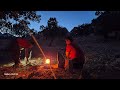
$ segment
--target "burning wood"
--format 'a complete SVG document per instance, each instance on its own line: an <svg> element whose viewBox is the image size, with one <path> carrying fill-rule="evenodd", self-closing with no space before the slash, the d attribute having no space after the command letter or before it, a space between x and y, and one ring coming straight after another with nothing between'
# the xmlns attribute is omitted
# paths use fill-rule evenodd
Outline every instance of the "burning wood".
<svg viewBox="0 0 120 90"><path fill-rule="evenodd" d="M46 59L45 63L48 64L50 64L50 59Z"/></svg>

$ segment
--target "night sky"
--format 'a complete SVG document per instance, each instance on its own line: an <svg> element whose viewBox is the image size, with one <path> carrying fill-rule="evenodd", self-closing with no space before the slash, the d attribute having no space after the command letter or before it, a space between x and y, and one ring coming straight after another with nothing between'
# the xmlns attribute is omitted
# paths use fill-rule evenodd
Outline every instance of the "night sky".
<svg viewBox="0 0 120 90"><path fill-rule="evenodd" d="M40 31L40 25L48 26L47 25L47 21L48 21L50 17L55 17L57 19L59 27L60 26L65 27L69 30L67 31L70 31L75 27L84 23L91 23L91 20L94 18L96 18L95 13L95 11L37 11L37 14L41 15L41 18L40 23L33 22L32 21L30 26L31 30L33 28L38 31Z"/></svg>

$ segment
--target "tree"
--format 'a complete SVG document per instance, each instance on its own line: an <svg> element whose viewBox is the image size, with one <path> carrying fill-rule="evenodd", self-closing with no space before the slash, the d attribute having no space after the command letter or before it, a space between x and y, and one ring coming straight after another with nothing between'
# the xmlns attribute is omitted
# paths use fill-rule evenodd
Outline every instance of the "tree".
<svg viewBox="0 0 120 90"><path fill-rule="evenodd" d="M95 14L98 15L99 15L96 19L92 20L92 24L94 27L95 30L96 28L96 32L100 33L101 31L101 35L103 35L106 40L108 38L108 34L111 32L118 31L120 31L120 11L105 11L99 14Z"/></svg>
<svg viewBox="0 0 120 90"><path fill-rule="evenodd" d="M58 25L57 26L58 23L55 17L50 17L50 18L47 23L48 23L48 28L52 30L54 30Z"/></svg>
<svg viewBox="0 0 120 90"><path fill-rule="evenodd" d="M103 11L96 11L95 14L97 16L99 16L105 12Z"/></svg>
<svg viewBox="0 0 120 90"><path fill-rule="evenodd" d="M51 17L50 18L47 23L48 23L49 35L51 39L50 44L49 42L49 46L52 46L52 44L54 40L56 35L54 34L56 34L58 25L56 24L58 23L56 19L57 18Z"/></svg>
<svg viewBox="0 0 120 90"><path fill-rule="evenodd" d="M47 25L45 28L42 24L40 27L40 29L42 29L41 33L40 31L39 34L44 36L47 40L48 37L50 40L49 46L52 46L52 44L54 40L55 39L59 37L60 40L61 37L65 37L65 36L68 32L68 30L64 27L58 26L58 20L57 22L56 18L52 17L50 17L47 23Z"/></svg>
<svg viewBox="0 0 120 90"><path fill-rule="evenodd" d="M71 35L77 37L77 36L81 36L85 35L86 36L90 34L91 33L90 28L91 24L89 24L85 23L87 24L78 25L78 27L74 27L71 31L71 33L70 31Z"/></svg>
<svg viewBox="0 0 120 90"><path fill-rule="evenodd" d="M27 33L26 29L25 28L24 23L27 27L30 23L30 21L34 21L39 22L40 21L40 17L42 16L36 14L36 11L0 11L0 29L4 28L5 27L13 32L15 32L15 34L22 35Z"/></svg>
<svg viewBox="0 0 120 90"><path fill-rule="evenodd" d="M60 38L64 38L68 32L67 28L60 26L58 26L56 34L56 37L60 39Z"/></svg>
<svg viewBox="0 0 120 90"><path fill-rule="evenodd" d="M41 24L40 29L42 32L45 28L45 26L43 25L42 26Z"/></svg>

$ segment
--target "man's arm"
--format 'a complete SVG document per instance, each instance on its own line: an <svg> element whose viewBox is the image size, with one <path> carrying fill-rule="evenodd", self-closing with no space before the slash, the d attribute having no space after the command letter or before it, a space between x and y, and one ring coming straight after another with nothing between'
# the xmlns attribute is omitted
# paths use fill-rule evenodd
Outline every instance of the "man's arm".
<svg viewBox="0 0 120 90"><path fill-rule="evenodd" d="M66 57L65 64L64 68L65 66L65 70L69 69L69 52L66 52Z"/></svg>
<svg viewBox="0 0 120 90"><path fill-rule="evenodd" d="M69 52L66 52L66 57L68 60L69 56Z"/></svg>

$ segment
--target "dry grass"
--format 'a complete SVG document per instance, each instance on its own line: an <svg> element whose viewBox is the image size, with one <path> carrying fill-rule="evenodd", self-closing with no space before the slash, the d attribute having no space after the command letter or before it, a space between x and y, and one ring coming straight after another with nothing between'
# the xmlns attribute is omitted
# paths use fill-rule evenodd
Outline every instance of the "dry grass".
<svg viewBox="0 0 120 90"><path fill-rule="evenodd" d="M111 41L107 42L103 42L102 40L95 38L97 37L93 37L89 36L91 37L82 37L76 38L77 41L85 53L86 62L85 63L82 73L82 78L85 79L120 79L120 42ZM13 69L11 66L7 67L1 67L0 70L0 79L14 79L12 78L19 79L17 78L26 79L54 79L54 78L49 68L47 68L40 64L41 63L40 59L35 59L31 60L31 65L25 66L22 67L17 69ZM49 40L45 41L46 40L38 40L42 47L44 51L46 56L52 59L53 61L56 60L56 53L59 52L63 54L64 54L65 49L65 45L64 40L61 40L59 43L57 39L53 42L53 46L49 47L48 48ZM58 80L59 79L78 79L79 76L80 78L80 72L76 72L76 74L72 74L68 72L67 72L63 69L57 68L58 66L58 64L54 64L53 66L52 64L53 70ZM6 76L3 74L6 72L13 72L17 73L19 74L15 76L10 75ZM23 63L24 65L26 64L24 63ZM39 53L41 52L36 52ZM61 43L63 44L60 44Z"/></svg>

